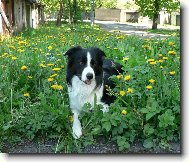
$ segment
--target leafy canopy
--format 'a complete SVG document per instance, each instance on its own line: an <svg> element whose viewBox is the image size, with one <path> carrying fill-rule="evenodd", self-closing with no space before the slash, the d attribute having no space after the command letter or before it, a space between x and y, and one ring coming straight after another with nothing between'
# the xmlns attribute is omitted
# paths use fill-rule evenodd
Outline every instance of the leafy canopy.
<svg viewBox="0 0 189 162"><path fill-rule="evenodd" d="M169 14L170 13L179 9L180 5L180 1L178 0L135 0L135 2L139 7L139 9L142 15L144 16L148 16L152 19L154 15L154 14L158 13L162 10L166 10ZM157 5L154 4L157 3Z"/></svg>

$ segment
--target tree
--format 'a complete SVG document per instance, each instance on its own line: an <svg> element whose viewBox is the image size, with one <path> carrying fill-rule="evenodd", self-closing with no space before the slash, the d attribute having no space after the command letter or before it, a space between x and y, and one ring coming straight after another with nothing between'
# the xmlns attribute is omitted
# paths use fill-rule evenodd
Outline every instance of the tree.
<svg viewBox="0 0 189 162"><path fill-rule="evenodd" d="M180 5L180 1L178 0L135 0L135 2L139 7L139 9L141 13L144 16L148 16L151 20L152 18L153 23L152 25L152 29L157 29L157 22L159 13L161 10L165 10L169 13L170 13L177 10L178 8L179 10Z"/></svg>
<svg viewBox="0 0 189 162"><path fill-rule="evenodd" d="M77 21L80 17L80 13L85 10L90 10L90 0L49 0L40 0L44 5L45 3L45 13L48 15L55 15L57 16L56 25L59 26L61 25L61 20L62 18L67 19L70 24L74 23L78 22ZM100 0L96 0L98 1Z"/></svg>
<svg viewBox="0 0 189 162"><path fill-rule="evenodd" d="M117 6L117 0L105 0L107 1L103 1L102 7L103 6L106 8L116 8Z"/></svg>
<svg viewBox="0 0 189 162"><path fill-rule="evenodd" d="M47 0L40 0L41 3L45 4L45 13L49 15L56 15L57 11L58 12L57 16L56 25L59 26L61 25L61 20L63 15L64 7L64 0L49 0L51 1Z"/></svg>
<svg viewBox="0 0 189 162"><path fill-rule="evenodd" d="M116 8L117 6L117 0L95 0L95 4L97 8L101 8L99 7L106 8Z"/></svg>
<svg viewBox="0 0 189 162"><path fill-rule="evenodd" d="M44 5L45 3L45 13L48 15L52 15L57 16L56 25L59 26L61 25L61 21L63 17L66 21L68 18L68 21L70 24L77 23L77 20L81 19L81 12L88 12L93 11L93 16L94 14L95 8L102 7L111 8L115 8L115 7L117 4L117 0L77 0L40 0ZM92 3L90 2L94 2L94 4Z"/></svg>
<svg viewBox="0 0 189 162"><path fill-rule="evenodd" d="M56 23L57 26L61 26L61 20L63 16L64 10L64 2L60 0L59 1L59 10Z"/></svg>

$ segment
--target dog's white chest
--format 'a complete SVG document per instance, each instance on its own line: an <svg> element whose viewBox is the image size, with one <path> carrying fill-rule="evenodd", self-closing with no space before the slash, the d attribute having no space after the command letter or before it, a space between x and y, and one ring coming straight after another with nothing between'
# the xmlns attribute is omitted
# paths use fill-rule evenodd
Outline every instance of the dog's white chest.
<svg viewBox="0 0 189 162"><path fill-rule="evenodd" d="M86 103L90 103L93 107L94 103L94 98L96 94L96 97L97 103L101 103L101 99L103 94L103 86L100 87L95 90L94 89L96 85L95 81L94 79L90 85L87 85L76 76L75 75L72 79L72 86L68 86L68 91L70 102L70 107L75 110L80 111L83 106Z"/></svg>

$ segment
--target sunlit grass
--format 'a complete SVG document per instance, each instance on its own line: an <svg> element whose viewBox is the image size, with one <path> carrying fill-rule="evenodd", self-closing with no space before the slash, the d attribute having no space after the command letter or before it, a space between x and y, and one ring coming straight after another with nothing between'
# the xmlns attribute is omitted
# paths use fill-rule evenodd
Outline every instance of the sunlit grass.
<svg viewBox="0 0 189 162"><path fill-rule="evenodd" d="M59 142L56 147L56 152L62 150L66 150L66 152L79 152L83 146L93 143L95 138L102 135L109 140L116 141L120 151L129 148L131 143L136 139L140 139L146 148L151 148L159 146L163 148L169 147L169 141L179 141L180 137L180 40L177 33L171 33L170 37L163 39L145 39L102 31L98 26L91 27L88 23L81 23L70 27L69 25L65 24L58 28L51 24L47 24L35 30L28 30L8 39L4 39L0 41L0 133L0 145L8 141L14 142L26 139L32 140L37 138L46 139L57 139ZM86 105L80 117L84 128L83 136L80 140L76 141L72 138L72 132L71 128L72 122L72 115L69 106L66 81L66 68L67 63L66 58L63 54L70 48L79 45L85 48L93 46L101 48L106 54L107 58L111 58L123 65L124 73L111 78L116 82L116 88L112 90L106 87L111 95L115 95L117 99L110 107L110 111L104 114L99 110L98 106L94 108L93 115L88 110L89 106Z"/></svg>

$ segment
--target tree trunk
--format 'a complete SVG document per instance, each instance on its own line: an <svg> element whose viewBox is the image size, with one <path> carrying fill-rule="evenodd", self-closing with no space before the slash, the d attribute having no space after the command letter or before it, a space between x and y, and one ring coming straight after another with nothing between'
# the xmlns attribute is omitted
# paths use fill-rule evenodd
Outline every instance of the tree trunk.
<svg viewBox="0 0 189 162"><path fill-rule="evenodd" d="M94 24L94 18L95 20L94 15L94 0L92 0L90 1L91 5L91 11L90 15L91 25L92 27Z"/></svg>
<svg viewBox="0 0 189 162"><path fill-rule="evenodd" d="M77 4L76 0L74 0L73 3L73 10L74 8L73 17L73 23L76 23L77 21Z"/></svg>
<svg viewBox="0 0 189 162"><path fill-rule="evenodd" d="M61 20L63 15L64 5L62 1L59 1L60 7L59 12L57 17L56 26L61 26Z"/></svg>
<svg viewBox="0 0 189 162"><path fill-rule="evenodd" d="M157 23L159 11L159 5L158 0L155 0L154 3L155 8L155 12L153 16L153 20L152 29L157 29Z"/></svg>
<svg viewBox="0 0 189 162"><path fill-rule="evenodd" d="M73 23L73 19L72 10L71 2L72 1L68 0L68 4L69 14L69 24L72 24Z"/></svg>
<svg viewBox="0 0 189 162"><path fill-rule="evenodd" d="M157 23L158 17L158 13L154 14L153 20L152 29L157 29Z"/></svg>

